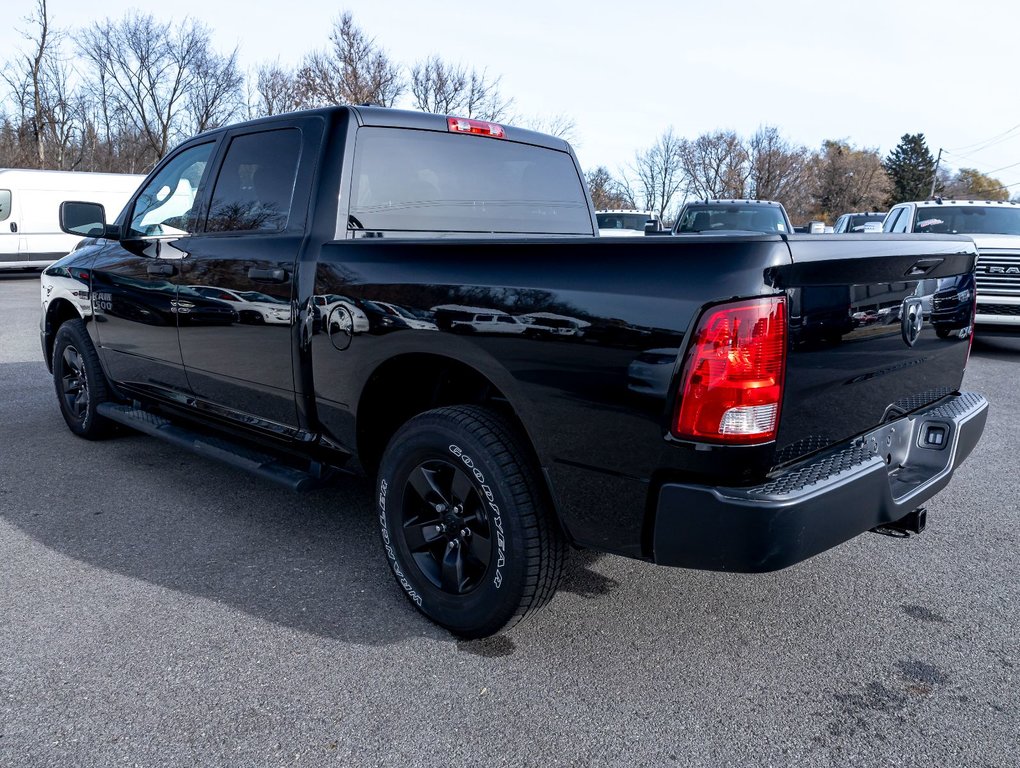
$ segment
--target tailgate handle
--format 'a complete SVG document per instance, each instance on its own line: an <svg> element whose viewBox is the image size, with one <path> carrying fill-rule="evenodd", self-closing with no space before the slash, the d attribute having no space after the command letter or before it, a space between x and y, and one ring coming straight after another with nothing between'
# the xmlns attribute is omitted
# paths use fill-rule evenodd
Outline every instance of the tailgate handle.
<svg viewBox="0 0 1020 768"><path fill-rule="evenodd" d="M248 277L252 280L279 283L284 283L287 279L287 271L281 268L269 269L263 269L252 267L248 269Z"/></svg>
<svg viewBox="0 0 1020 768"><path fill-rule="evenodd" d="M914 263L905 273L907 277L913 277L926 275L940 265L945 260L940 258L931 258L927 259L922 259Z"/></svg>

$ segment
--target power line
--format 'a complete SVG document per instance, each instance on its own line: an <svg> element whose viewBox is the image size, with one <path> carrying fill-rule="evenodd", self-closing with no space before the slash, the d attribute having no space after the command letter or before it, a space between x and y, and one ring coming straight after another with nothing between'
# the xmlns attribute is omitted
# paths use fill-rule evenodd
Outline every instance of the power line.
<svg viewBox="0 0 1020 768"><path fill-rule="evenodd" d="M1008 137L1012 133L1020 128L1020 123L1004 132L985 140L979 141L973 144L954 148L948 148L946 152L953 152L971 150L976 152L984 149Z"/></svg>
<svg viewBox="0 0 1020 768"><path fill-rule="evenodd" d="M972 158L967 156L957 155L945 149L944 153L957 160L971 163L976 169L987 175L1018 166L1020 166L1020 162L1014 163L990 170L981 170L981 166L985 165L981 161L973 162Z"/></svg>

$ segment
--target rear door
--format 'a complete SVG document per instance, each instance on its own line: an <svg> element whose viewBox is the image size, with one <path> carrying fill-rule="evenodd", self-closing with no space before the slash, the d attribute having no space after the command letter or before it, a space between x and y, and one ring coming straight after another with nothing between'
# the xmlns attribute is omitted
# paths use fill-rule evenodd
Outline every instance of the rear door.
<svg viewBox="0 0 1020 768"><path fill-rule="evenodd" d="M295 269L304 236L314 159L322 131L322 121L316 117L243 128L228 133L210 184L209 202L201 232L189 240L189 255L182 273L182 297L213 296L230 291L238 301L233 302L238 317L230 324L190 323L182 316L180 324L181 351L192 390L199 398L243 415L291 427L297 425L292 361L294 318L292 305Z"/></svg>

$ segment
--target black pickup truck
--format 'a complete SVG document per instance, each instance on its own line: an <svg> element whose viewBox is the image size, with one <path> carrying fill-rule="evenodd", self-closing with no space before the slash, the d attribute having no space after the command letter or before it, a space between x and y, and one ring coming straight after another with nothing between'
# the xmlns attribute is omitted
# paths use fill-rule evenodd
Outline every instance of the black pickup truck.
<svg viewBox="0 0 1020 768"><path fill-rule="evenodd" d="M921 530L924 502L946 485L981 435L988 405L980 395L959 392L969 353L971 325L940 339L926 320L922 287L943 278L972 279L976 247L960 237L735 235L601 240L581 171L569 146L559 139L492 123L378 108L348 107L296 113L219 129L189 140L162 160L112 225L95 203L64 203L61 226L87 239L42 277L41 341L63 416L72 432L92 440L122 424L299 489L325 485L347 471L375 476L383 551L405 595L427 616L460 636L481 637L511 625L547 601L555 591L568 545L690 568L758 572L784 568L871 529ZM854 324L861 306L888 308L882 323Z"/></svg>

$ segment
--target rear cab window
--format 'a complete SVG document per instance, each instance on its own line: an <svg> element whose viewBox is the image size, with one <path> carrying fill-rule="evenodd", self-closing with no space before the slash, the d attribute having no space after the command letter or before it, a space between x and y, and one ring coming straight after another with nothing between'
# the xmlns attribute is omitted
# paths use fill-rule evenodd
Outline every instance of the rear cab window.
<svg viewBox="0 0 1020 768"><path fill-rule="evenodd" d="M568 152L506 140L422 130L375 127L362 127L357 133L348 227L355 236L376 236L380 233L411 236L422 232L455 235L501 234L594 235L587 197L572 157Z"/></svg>
<svg viewBox="0 0 1020 768"><path fill-rule="evenodd" d="M12 194L10 190L0 189L0 221L4 221L10 217L12 205Z"/></svg>

